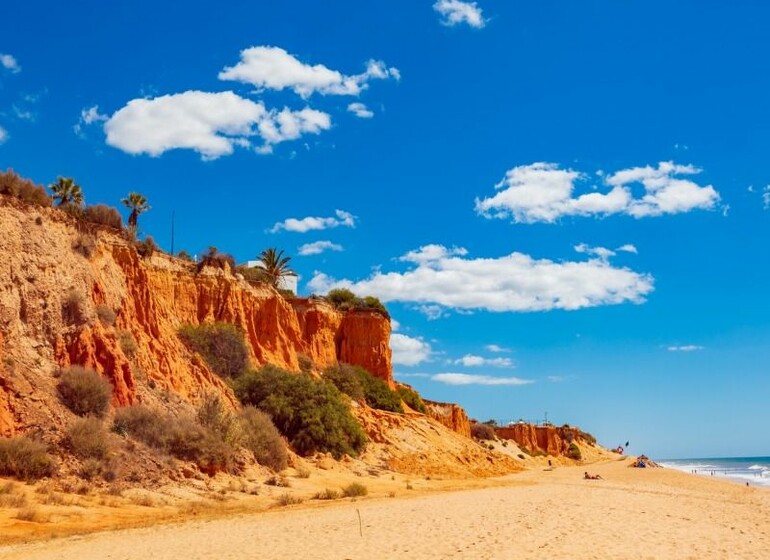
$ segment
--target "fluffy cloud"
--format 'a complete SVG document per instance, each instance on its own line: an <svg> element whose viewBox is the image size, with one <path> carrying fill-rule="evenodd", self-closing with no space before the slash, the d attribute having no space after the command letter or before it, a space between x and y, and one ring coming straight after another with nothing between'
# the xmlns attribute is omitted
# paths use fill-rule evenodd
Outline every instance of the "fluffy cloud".
<svg viewBox="0 0 770 560"><path fill-rule="evenodd" d="M574 196L575 182L587 180L586 174L570 169L560 169L557 164L539 162L510 169L503 180L494 187L500 192L491 197L477 200L475 206L477 213L488 218L509 218L518 223L546 222L551 223L564 216L605 216L615 214L627 214L637 218L686 212L696 209L713 209L720 199L719 195L712 185L702 186L680 176L697 174L701 171L693 166L662 162L656 167L636 167L619 171L604 178L605 185L610 189L606 192L591 192ZM636 199L629 186L640 183L644 189L644 194Z"/></svg>
<svg viewBox="0 0 770 560"><path fill-rule="evenodd" d="M317 92L326 95L359 95L362 90L367 88L369 81L374 79L401 78L398 69L388 67L381 61L370 60L362 74L346 75L320 64L313 65L305 64L282 48L266 46L256 46L241 51L241 61L234 66L226 68L219 73L219 80L232 80L251 84L260 89L280 90L290 89L305 99Z"/></svg>
<svg viewBox="0 0 770 560"><path fill-rule="evenodd" d="M670 346L666 349L671 352L691 352L701 350L705 348L703 346L695 345L680 345L676 346Z"/></svg>
<svg viewBox="0 0 770 560"><path fill-rule="evenodd" d="M375 114L364 104L359 102L355 102L348 105L347 110L355 115L360 118L372 118Z"/></svg>
<svg viewBox="0 0 770 560"><path fill-rule="evenodd" d="M762 195L763 202L763 206L765 210L770 209L770 185L769 185L764 188Z"/></svg>
<svg viewBox="0 0 770 560"><path fill-rule="evenodd" d="M89 108L81 110L80 118L73 128L74 132L79 136L83 136L83 128L96 123L105 122L109 120L108 116L100 112L98 105L96 105Z"/></svg>
<svg viewBox="0 0 770 560"><path fill-rule="evenodd" d="M490 344L485 346L485 350L486 349L491 352L496 353L507 353L511 351L510 349L502 347L498 345L494 344Z"/></svg>
<svg viewBox="0 0 770 560"><path fill-rule="evenodd" d="M390 343L392 352L392 364L411 366L424 362L430 358L432 351L431 346L426 342L420 338L414 338L401 334L395 333L391 335Z"/></svg>
<svg viewBox="0 0 770 560"><path fill-rule="evenodd" d="M260 151L269 151L274 144L299 138L303 134L316 134L331 127L329 114L307 108L296 112L285 108L281 111L267 110L262 103L243 98L232 92L211 93L199 91L188 91L183 93L163 96L150 99L134 99L108 119L104 126L108 144L131 154L146 153L153 156L158 156L171 149L191 149L200 153L204 159L213 159L233 153L234 146L249 147L251 137L259 137L264 142Z"/></svg>
<svg viewBox="0 0 770 560"><path fill-rule="evenodd" d="M469 367L475 367L488 366L509 368L514 366L513 361L509 358L502 357L494 358L487 358L476 355L467 354L461 358L454 361L455 364L460 364Z"/></svg>
<svg viewBox="0 0 770 560"><path fill-rule="evenodd" d="M8 138L8 134L6 130L4 128L0 127L0 145L2 145Z"/></svg>
<svg viewBox="0 0 770 560"><path fill-rule="evenodd" d="M326 251L342 251L343 247L330 241L318 241L311 243L304 244L298 248L298 254L301 256L315 255L320 254Z"/></svg>
<svg viewBox="0 0 770 560"><path fill-rule="evenodd" d="M17 73L21 71L21 68L14 56L7 54L0 53L0 66L13 73Z"/></svg>
<svg viewBox="0 0 770 560"><path fill-rule="evenodd" d="M303 233L316 230L323 230L342 226L354 228L356 224L356 217L350 213L342 210L335 210L336 217L306 217L301 219L289 218L281 222L276 223L270 230L271 233L275 233L281 230Z"/></svg>
<svg viewBox="0 0 770 560"><path fill-rule="evenodd" d="M505 385L514 386L519 386L533 383L533 381L514 377L497 377L485 375L479 375L460 373L439 373L431 376L432 380L451 385L476 385L499 386Z"/></svg>
<svg viewBox="0 0 770 560"><path fill-rule="evenodd" d="M653 289L653 279L650 275L637 273L627 268L618 268L601 259L573 262L556 262L545 259L535 259L530 256L516 252L497 258L468 258L466 249L459 248L449 249L439 245L429 245L405 255L400 259L411 264L411 268L404 272L384 272L377 270L367 279L355 282L350 280L336 280L318 271L309 283L310 290L320 293L338 287L348 288L357 293L373 294L385 302L396 301L436 306L440 309L472 310L479 309L498 312L513 311L541 311L555 309L575 310L580 308L631 302L640 303Z"/></svg>
<svg viewBox="0 0 770 560"><path fill-rule="evenodd" d="M437 0L432 7L442 16L441 23L448 26L454 26L463 23L465 23L475 28L484 28L486 21L482 14L482 9L478 7L477 2L466 2L459 0Z"/></svg>
<svg viewBox="0 0 770 560"><path fill-rule="evenodd" d="M617 252L624 252L638 254L638 251L634 245L628 244L623 245L614 250L603 247L595 247L589 246L584 243L582 243L575 246L574 248L576 252L590 255L605 261L611 257L616 256Z"/></svg>

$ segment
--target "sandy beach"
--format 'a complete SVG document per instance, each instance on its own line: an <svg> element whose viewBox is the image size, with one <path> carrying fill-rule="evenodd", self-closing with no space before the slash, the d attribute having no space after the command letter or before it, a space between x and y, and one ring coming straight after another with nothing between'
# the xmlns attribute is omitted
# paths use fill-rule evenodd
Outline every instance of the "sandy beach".
<svg viewBox="0 0 770 560"><path fill-rule="evenodd" d="M0 547L0 558L25 560L107 558L119 560L140 559L184 560L257 558L356 559L391 558L407 554L411 558L472 558L495 559L528 558L616 559L763 558L770 549L770 491L663 469L631 469L624 460L583 467L558 467L553 470L537 469L506 477L502 486L449 492L423 493L393 498L367 498L326 503L312 502L256 514L94 534L33 544ZM602 476L603 480L582 480L584 469Z"/></svg>

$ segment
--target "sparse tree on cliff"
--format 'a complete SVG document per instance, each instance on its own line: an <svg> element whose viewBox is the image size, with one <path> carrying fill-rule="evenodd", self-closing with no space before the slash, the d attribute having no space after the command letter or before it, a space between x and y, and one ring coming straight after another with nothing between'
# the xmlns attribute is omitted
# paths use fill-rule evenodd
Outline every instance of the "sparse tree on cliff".
<svg viewBox="0 0 770 560"><path fill-rule="evenodd" d="M285 276L295 274L288 264L292 257L283 257L284 251L282 250L279 251L275 248L270 248L265 250L260 254L259 259L264 268L263 273L266 282L270 284L277 289L281 278Z"/></svg>
<svg viewBox="0 0 770 560"><path fill-rule="evenodd" d="M128 220L128 224L130 229L135 231L137 228L138 216L151 208L147 203L147 199L139 193L134 192L130 192L127 197L120 200L125 206L131 210Z"/></svg>
<svg viewBox="0 0 770 560"><path fill-rule="evenodd" d="M59 176L56 182L50 185L49 188L51 190L53 197L57 202L57 206L64 207L78 207L82 206L84 202L84 198L81 187L75 183L73 178L67 178Z"/></svg>

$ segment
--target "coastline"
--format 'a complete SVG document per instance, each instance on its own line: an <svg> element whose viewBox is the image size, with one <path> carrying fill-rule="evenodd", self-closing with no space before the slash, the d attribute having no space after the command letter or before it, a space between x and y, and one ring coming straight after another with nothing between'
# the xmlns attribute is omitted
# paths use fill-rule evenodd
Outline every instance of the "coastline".
<svg viewBox="0 0 770 560"><path fill-rule="evenodd" d="M558 466L552 469L535 468L497 479L457 481L426 481L417 492L400 492L395 498L377 497L321 503L313 502L255 513L239 513L224 518L189 521L141 529L128 529L30 544L0 547L0 558L34 560L54 557L63 559L112 557L126 559L154 557L191 560L215 557L223 560L247 557L257 553L260 558L388 558L405 553L414 558L562 558L759 558L770 546L770 491L667 469L629 469L630 457L583 466ZM603 480L582 480L584 470L601 475Z"/></svg>

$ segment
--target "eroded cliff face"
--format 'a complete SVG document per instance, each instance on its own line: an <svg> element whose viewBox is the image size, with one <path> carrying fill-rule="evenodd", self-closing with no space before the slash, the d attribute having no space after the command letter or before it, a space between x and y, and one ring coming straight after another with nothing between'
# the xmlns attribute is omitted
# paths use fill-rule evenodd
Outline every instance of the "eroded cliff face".
<svg viewBox="0 0 770 560"><path fill-rule="evenodd" d="M541 452L549 455L558 456L566 454L572 441L578 441L580 434L580 429L569 427L537 426L530 424L516 424L506 427L496 427L495 431L498 438L514 440L518 446L532 453Z"/></svg>
<svg viewBox="0 0 770 560"><path fill-rule="evenodd" d="M57 367L77 364L92 367L113 382L115 406L161 399L166 392L193 403L211 391L234 400L225 383L183 345L176 334L181 325L221 321L237 325L244 331L254 366L271 363L296 372L299 368L298 355L305 354L319 369L341 361L361 366L393 385L389 344L390 321L378 314L363 312L339 313L323 301L300 299L288 301L270 287L255 287L224 270L205 268L197 274L192 265L160 254L143 260L123 237L114 233L78 225L56 209L23 207L0 196L0 366L0 435L9 435L21 424L29 426L36 408L51 414L60 407L54 398ZM28 395L33 393L40 402L31 407ZM88 240L96 243L89 251ZM72 248L87 246L80 252Z"/></svg>
<svg viewBox="0 0 770 560"><path fill-rule="evenodd" d="M468 417L463 408L456 404L452 403L444 403L425 400L428 415L451 430L459 434L469 438L471 437L470 422Z"/></svg>

